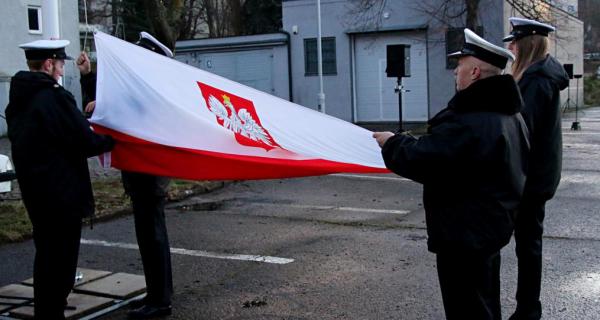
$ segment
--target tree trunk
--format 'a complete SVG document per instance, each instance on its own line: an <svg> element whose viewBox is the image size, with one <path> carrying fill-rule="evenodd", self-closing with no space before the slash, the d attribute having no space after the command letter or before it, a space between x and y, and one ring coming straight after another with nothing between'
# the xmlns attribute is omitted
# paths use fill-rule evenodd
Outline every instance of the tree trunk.
<svg viewBox="0 0 600 320"><path fill-rule="evenodd" d="M182 0L173 0L168 8L165 7L160 0L145 0L144 3L148 17L148 19L152 24L155 37L165 45L171 49L174 49L176 40L177 40L179 33L179 26L182 18L181 13L184 4Z"/></svg>
<svg viewBox="0 0 600 320"><path fill-rule="evenodd" d="M111 34L118 37L117 33L119 12L119 1L115 0L112 0L111 5L111 17L112 27Z"/></svg>
<svg viewBox="0 0 600 320"><path fill-rule="evenodd" d="M215 3L211 0L204 0L205 4L206 16L206 21L208 26L209 36L211 38L217 37L218 32L217 31L217 24L215 20L216 18L216 8Z"/></svg>
<svg viewBox="0 0 600 320"><path fill-rule="evenodd" d="M481 0L465 0L466 10L466 27L474 31L476 30L479 25L478 18L478 9L480 1Z"/></svg>
<svg viewBox="0 0 600 320"><path fill-rule="evenodd" d="M238 35L242 34L243 30L242 31L243 26L242 15L242 0L230 0L230 13L229 11L230 18L230 26L231 28L230 33L234 35Z"/></svg>

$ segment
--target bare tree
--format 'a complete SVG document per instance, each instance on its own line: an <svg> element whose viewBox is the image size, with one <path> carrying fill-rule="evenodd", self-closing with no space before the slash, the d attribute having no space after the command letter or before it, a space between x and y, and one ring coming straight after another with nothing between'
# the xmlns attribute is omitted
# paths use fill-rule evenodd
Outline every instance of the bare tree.
<svg viewBox="0 0 600 320"><path fill-rule="evenodd" d="M208 27L205 22L205 6L204 1L200 0L185 0L185 8L183 11L182 22L180 28L179 39L192 39L199 35L206 34L208 33Z"/></svg>
<svg viewBox="0 0 600 320"><path fill-rule="evenodd" d="M443 26L450 27L465 27L475 30L481 25L479 17L482 0L422 0L414 2L414 9L425 14ZM388 1L386 0L349 0L347 23L360 28L371 29L377 29L381 26L383 13ZM560 20L576 18L565 10L559 8L550 0L504 0L518 12L525 17L532 19L550 22L555 22Z"/></svg>
<svg viewBox="0 0 600 320"><path fill-rule="evenodd" d="M381 27L383 19L383 14L387 5L388 0L349 0L346 9L346 18L343 23L344 23L346 27L359 29L359 31L372 30L376 30Z"/></svg>
<svg viewBox="0 0 600 320"><path fill-rule="evenodd" d="M83 9L87 7L89 23L105 25L112 34L130 41L136 40L138 32L144 30L150 32L166 45L172 48L177 40L193 38L201 34L206 34L210 37L221 37L248 34L254 34L258 32L272 32L278 30L281 25L281 0L135 0L79 0L80 6L80 17L84 17Z"/></svg>
<svg viewBox="0 0 600 320"><path fill-rule="evenodd" d="M174 48L180 33L180 27L183 21L183 16L184 0L146 0L141 2L143 2L148 20L151 24L152 30L155 36L169 48Z"/></svg>
<svg viewBox="0 0 600 320"><path fill-rule="evenodd" d="M479 24L478 13L479 10L480 0L424 0L416 3L413 7L415 11L423 13L431 19L436 21L441 25L445 27L455 26L468 27L474 31Z"/></svg>
<svg viewBox="0 0 600 320"><path fill-rule="evenodd" d="M147 31L153 34L162 42L172 48L178 39L188 39L204 32L207 18L207 8L210 8L210 2L223 1L225 0L79 0L80 18L85 16L84 8L87 8L88 23L104 25L111 34L131 41L135 40L139 31Z"/></svg>
<svg viewBox="0 0 600 320"><path fill-rule="evenodd" d="M576 19L576 16L558 7L550 1L546 0L504 0L520 14L526 18L533 19L550 23L556 25L565 20Z"/></svg>
<svg viewBox="0 0 600 320"><path fill-rule="evenodd" d="M282 0L246 0L243 7L243 29L240 33L245 35L267 33L275 32L281 30L282 26Z"/></svg>

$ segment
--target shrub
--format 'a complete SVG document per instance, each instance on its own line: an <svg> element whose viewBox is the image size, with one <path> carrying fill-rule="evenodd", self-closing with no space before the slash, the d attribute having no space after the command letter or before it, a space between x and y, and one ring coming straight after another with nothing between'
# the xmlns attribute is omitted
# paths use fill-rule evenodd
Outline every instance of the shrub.
<svg viewBox="0 0 600 320"><path fill-rule="evenodd" d="M585 105L596 106L600 105L600 80L594 76L590 76L585 78L584 85L584 101Z"/></svg>

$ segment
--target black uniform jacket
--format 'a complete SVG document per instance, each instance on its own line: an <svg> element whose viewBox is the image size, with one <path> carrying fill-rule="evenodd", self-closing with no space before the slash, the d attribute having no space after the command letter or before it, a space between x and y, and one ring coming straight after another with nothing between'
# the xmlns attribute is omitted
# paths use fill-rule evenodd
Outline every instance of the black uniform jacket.
<svg viewBox="0 0 600 320"><path fill-rule="evenodd" d="M518 83L522 94L525 105L521 112L526 122L531 135L531 145L530 164L525 191L525 197L541 200L547 200L553 197L560 181L562 162L562 141L560 99L559 91L565 89L569 83L568 75L561 64L549 54L545 59L534 64L527 69Z"/></svg>
<svg viewBox="0 0 600 320"><path fill-rule="evenodd" d="M124 189L126 194L132 197L139 198L157 197L161 198L167 196L167 189L170 182L169 178L151 175L143 173L127 171L122 171L122 180ZM82 88L84 107L90 102L96 100L97 73L91 72L81 76L80 83ZM86 115L86 116L91 117L93 112Z"/></svg>
<svg viewBox="0 0 600 320"><path fill-rule="evenodd" d="M81 75L80 80L80 84L82 89L83 101L82 106L84 110L86 106L89 102L96 100L96 86L97 78L96 73L92 72L85 75Z"/></svg>
<svg viewBox="0 0 600 320"><path fill-rule="evenodd" d="M53 212L80 217L94 214L94 204L87 162L87 158L111 150L114 145L112 137L95 134L88 123L77 108L75 98L50 76L41 72L20 71L12 78L8 105L6 109L6 116L8 127L8 136L11 142L13 160L24 203L31 215Z"/></svg>
<svg viewBox="0 0 600 320"><path fill-rule="evenodd" d="M382 153L386 166L395 173L423 184L429 250L436 253L467 252L487 253L496 251L509 242L514 226L515 213L523 193L529 148L527 128L519 111L522 106L522 100L516 84L511 75L502 75L479 80L455 95L446 108L429 121L430 132L417 139L411 136L398 134L390 138L383 146Z"/></svg>

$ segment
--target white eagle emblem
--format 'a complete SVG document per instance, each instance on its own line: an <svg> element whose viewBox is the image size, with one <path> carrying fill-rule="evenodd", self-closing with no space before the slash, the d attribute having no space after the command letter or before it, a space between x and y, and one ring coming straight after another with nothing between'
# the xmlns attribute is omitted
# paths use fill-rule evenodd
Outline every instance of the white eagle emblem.
<svg viewBox="0 0 600 320"><path fill-rule="evenodd" d="M257 142L261 142L271 147L275 147L277 146L271 139L265 130L255 121L250 113L244 108L240 108L237 112L227 95L223 95L223 103L212 95L209 95L208 104L209 109L218 119L223 121L223 127L252 140Z"/></svg>

